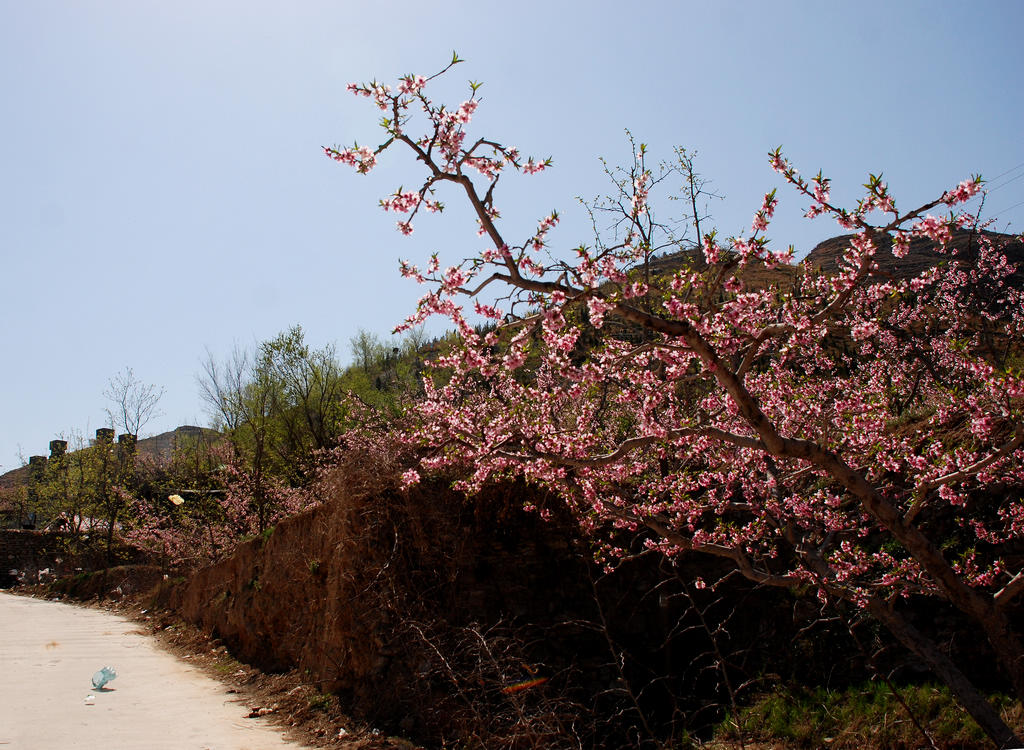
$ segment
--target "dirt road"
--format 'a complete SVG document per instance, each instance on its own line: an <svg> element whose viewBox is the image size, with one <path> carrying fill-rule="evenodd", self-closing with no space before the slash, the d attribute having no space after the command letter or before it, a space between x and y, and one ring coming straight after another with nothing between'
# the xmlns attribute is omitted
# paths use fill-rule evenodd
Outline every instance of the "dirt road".
<svg viewBox="0 0 1024 750"><path fill-rule="evenodd" d="M301 746L287 741L263 719L246 718L249 709L223 686L163 651L131 621L107 612L0 593L0 750L67 750L75 748L94 750L298 750ZM108 664L119 674L104 690L95 690L91 684L92 674Z"/></svg>

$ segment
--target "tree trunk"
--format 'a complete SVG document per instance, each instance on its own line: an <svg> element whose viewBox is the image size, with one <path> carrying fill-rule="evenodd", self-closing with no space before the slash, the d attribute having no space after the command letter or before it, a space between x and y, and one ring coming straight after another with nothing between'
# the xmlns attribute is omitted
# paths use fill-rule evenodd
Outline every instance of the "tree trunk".
<svg viewBox="0 0 1024 750"><path fill-rule="evenodd" d="M793 442L793 445L807 446L813 454L810 459L848 489L861 503L863 508L893 535L928 574L941 593L950 603L977 623L992 647L999 666L1009 678L1018 700L1024 701L1024 645L1013 630L1006 615L992 599L969 586L947 561L939 548L914 524L906 521L896 508L881 495L864 477L844 463L838 456L813 444Z"/></svg>
<svg viewBox="0 0 1024 750"><path fill-rule="evenodd" d="M998 712L946 655L941 652L930 639L925 636L880 598L874 597L868 601L867 609L876 618L907 648L925 663L951 690L960 704L980 726L1000 750L1020 747L1024 744L1002 719Z"/></svg>

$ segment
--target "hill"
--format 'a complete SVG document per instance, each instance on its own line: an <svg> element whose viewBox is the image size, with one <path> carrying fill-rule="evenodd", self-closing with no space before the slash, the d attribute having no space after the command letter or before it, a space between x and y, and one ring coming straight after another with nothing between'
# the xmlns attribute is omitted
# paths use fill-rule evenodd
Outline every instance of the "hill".
<svg viewBox="0 0 1024 750"><path fill-rule="evenodd" d="M937 250L934 243L928 238L918 237L911 240L908 254L903 258L897 258L892 251L889 243L875 255L879 269L876 275L901 279L915 276L948 258L950 253ZM806 263L827 275L838 271L840 259L849 246L853 234L845 234L828 239L818 244L806 257ZM1011 264L1018 268L1011 278L1013 285L1019 288L1024 285L1024 246L1019 237L993 232L982 232L984 236L996 243L1005 243L1003 251ZM959 253L976 253L978 233L966 230L956 230L948 248Z"/></svg>

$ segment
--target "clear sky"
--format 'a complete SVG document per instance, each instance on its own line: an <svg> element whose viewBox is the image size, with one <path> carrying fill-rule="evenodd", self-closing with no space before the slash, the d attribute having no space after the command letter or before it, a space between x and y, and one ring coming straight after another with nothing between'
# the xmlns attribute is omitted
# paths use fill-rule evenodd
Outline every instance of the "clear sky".
<svg viewBox="0 0 1024 750"><path fill-rule="evenodd" d="M267 2L263 0L0 0L0 317L4 339L0 380L0 472L19 466L18 455L46 454L49 439L77 430L89 434L104 423L103 391L110 377L129 365L141 380L166 388L161 416L145 432L208 421L194 382L207 349L219 358L300 323L315 347L334 341L344 354L359 327L383 336L411 310L422 289L398 277L397 258L423 259L436 249L451 263L479 249L473 228L458 211L420 221L412 238L402 238L376 199L422 177L409 158L388 158L379 173L364 177L323 157L322 145L377 142L376 109L344 92L346 82L436 71L456 49L465 60L442 87L459 103L466 79L484 81L478 131L554 160L555 170L507 184L497 200L507 221L528 225L555 207L567 217L549 239L570 248L590 238L573 200L603 192L599 155L620 164L630 157L624 127L665 158L675 144L698 151L698 168L725 199L712 205L716 225L726 236L746 229L763 193L778 183L765 154L779 144L805 175L822 169L833 178L833 197L855 198L868 173L882 171L901 205L924 202L976 172L992 179L986 205L1003 230L1024 231L1024 3L1018 0L835 2L624 2L620 0L488 2ZM799 219L804 202L782 189L779 216L770 233L775 245L804 251L840 230L832 223Z"/></svg>

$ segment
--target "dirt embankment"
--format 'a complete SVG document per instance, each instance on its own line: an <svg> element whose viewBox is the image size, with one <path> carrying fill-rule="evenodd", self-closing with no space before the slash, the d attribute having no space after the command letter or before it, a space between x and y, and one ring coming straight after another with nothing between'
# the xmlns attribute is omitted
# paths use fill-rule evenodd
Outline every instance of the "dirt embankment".
<svg viewBox="0 0 1024 750"><path fill-rule="evenodd" d="M168 603L185 618L224 643L235 658L270 672L292 670L321 695L331 695L356 720L428 746L505 747L619 747L635 745L638 737L682 738L721 719L728 705L719 666L723 653L736 665L736 676L754 686L754 675L799 670L804 678L841 679L865 667L850 653L836 666L837 635L824 631L810 644L793 636L817 610L804 611L784 592L756 589L734 576L713 591L694 588L694 579L719 580L728 570L708 558L670 562L644 549L641 539L614 575L603 575L590 542L549 497L520 483L492 486L470 499L439 482L422 484L410 491L347 492L345 479L322 506L278 524L273 532L242 545L232 557L202 570L174 589ZM524 503L550 510L550 521L523 509Z"/></svg>
<svg viewBox="0 0 1024 750"><path fill-rule="evenodd" d="M605 667L611 660L601 639L579 633L599 618L587 558L573 547L573 534L566 524L548 523L522 510L525 488L516 485L492 489L471 500L440 485L427 485L408 493L386 492L370 498L335 497L331 502L278 524L271 533L242 545L232 557L200 571L174 591L169 604L185 618L226 643L236 657L271 672L297 668L319 691L338 695L348 711L383 728L433 742L463 735L478 723L495 732L558 732L558 716L573 689L580 689L579 671L589 660L601 662L591 671L587 693L616 681Z"/></svg>

